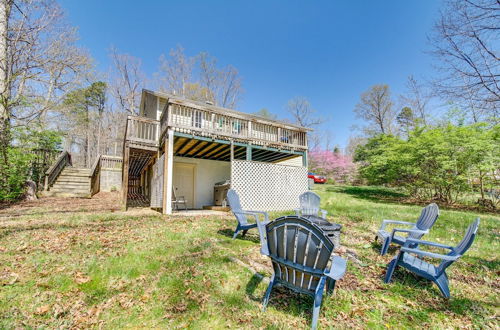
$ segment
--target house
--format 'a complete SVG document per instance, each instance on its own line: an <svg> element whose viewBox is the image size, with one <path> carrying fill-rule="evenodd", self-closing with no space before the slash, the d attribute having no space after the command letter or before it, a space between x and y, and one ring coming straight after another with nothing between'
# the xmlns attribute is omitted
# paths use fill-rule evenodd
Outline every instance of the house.
<svg viewBox="0 0 500 330"><path fill-rule="evenodd" d="M298 196L307 189L307 134L309 129L280 121L272 120L163 93L143 90L141 100L139 116L128 116L124 141L122 184L123 202L126 206L139 200L168 214L172 214L172 198L182 196L186 199L187 208L199 209L221 203L220 198L214 202L214 190L217 183L226 183L240 193L243 207L271 211L298 208Z"/></svg>

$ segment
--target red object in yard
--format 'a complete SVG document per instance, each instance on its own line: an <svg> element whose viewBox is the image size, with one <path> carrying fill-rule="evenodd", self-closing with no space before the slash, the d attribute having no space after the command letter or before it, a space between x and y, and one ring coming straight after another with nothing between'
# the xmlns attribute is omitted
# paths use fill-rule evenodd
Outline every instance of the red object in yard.
<svg viewBox="0 0 500 330"><path fill-rule="evenodd" d="M314 183L318 183L322 184L326 183L327 180L326 177L319 175L317 175L313 173L308 173L308 178L313 179L314 181Z"/></svg>

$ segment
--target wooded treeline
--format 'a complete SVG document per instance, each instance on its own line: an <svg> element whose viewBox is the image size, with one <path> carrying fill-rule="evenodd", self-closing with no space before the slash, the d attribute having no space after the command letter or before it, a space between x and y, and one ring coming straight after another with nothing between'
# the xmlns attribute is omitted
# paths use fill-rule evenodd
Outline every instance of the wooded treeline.
<svg viewBox="0 0 500 330"><path fill-rule="evenodd" d="M241 77L233 66L221 67L214 56L204 52L192 57L187 56L179 45L167 54L159 56L158 69L150 78L144 73L140 59L123 53L112 46L109 51L111 67L105 72L98 72L88 51L77 44L78 38L76 28L69 25L62 10L56 0L0 0L0 200L16 198L22 194L24 181L28 178L34 179L32 165L36 160L36 150L47 150L48 155L63 149L72 152L74 165L90 167L99 154L121 155L126 115L138 115L141 93L143 88L154 89L225 107L236 107L241 99L242 91Z"/></svg>
<svg viewBox="0 0 500 330"><path fill-rule="evenodd" d="M449 0L444 2L437 20L429 36L429 52L433 57L437 71L436 76L419 81L413 76L408 77L404 95L394 96L387 84L374 85L361 94L359 101L353 110L363 124L356 127L345 150L330 146L329 139L322 138L323 143L311 144L313 150L310 154L311 169L320 174L327 175L333 182L360 181L370 184L382 184L405 189L412 198L424 201L433 200L448 203L454 203L476 193L480 196L473 201L489 208L496 208L500 202L500 115L500 57L499 53L500 31L500 2L493 0ZM330 132L324 131L323 136L328 137Z"/></svg>
<svg viewBox="0 0 500 330"><path fill-rule="evenodd" d="M450 0L445 2L434 28L429 37L430 53L434 56L439 75L427 83L420 83L413 77L408 78L407 93L394 100L387 84L375 85L362 94L359 102L354 111L366 123L361 129L362 134L353 139L351 147L361 177L371 184L382 184L404 188L415 199L454 203L468 195L473 196L475 191L479 193L479 198L473 201L485 207L497 208L500 197L500 59L499 55L500 27L500 2L493 0Z"/></svg>
<svg viewBox="0 0 500 330"><path fill-rule="evenodd" d="M99 154L121 155L126 115L137 115L142 88L153 89L228 108L237 108L243 94L242 79L235 67L219 65L216 58L205 52L190 57L179 44L159 57L157 71L149 77L143 70L141 60L113 47L109 49L110 67L104 72L98 71L88 51L78 45L78 35L75 27L70 26L56 0L0 0L0 200L15 198L21 195L23 182L32 177L33 149L51 152L64 149L73 152L75 165L89 167ZM324 124L329 119L320 115L306 97L294 97L285 106L290 122L316 129L309 137L309 146L312 151L311 167L316 171L335 176L334 180L343 182L360 178L353 174L359 166L369 166L371 160L366 157L356 165L352 161L357 149L368 146L382 135L408 142L432 130L473 125L475 130L495 130L499 123L499 104L500 100L498 40L500 40L500 3L495 0L449 0L444 2L439 18L429 36L430 53L435 56L436 76L423 81L408 77L406 94L394 97L389 86L384 84L375 85L362 94L354 111L365 125L357 129L344 151L331 143L333 134ZM272 120L277 116L264 108L256 113ZM484 168L478 176L483 177ZM492 138L491 143L499 142Z"/></svg>

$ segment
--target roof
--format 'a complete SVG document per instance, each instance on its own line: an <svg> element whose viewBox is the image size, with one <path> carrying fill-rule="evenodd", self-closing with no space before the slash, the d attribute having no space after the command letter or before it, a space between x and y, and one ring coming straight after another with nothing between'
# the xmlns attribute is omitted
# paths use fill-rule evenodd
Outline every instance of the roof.
<svg viewBox="0 0 500 330"><path fill-rule="evenodd" d="M190 103L211 111L226 113L231 114L238 116L243 116L249 119L253 119L257 121L262 121L275 124L278 126L285 126L305 131L312 131L313 129L297 125L282 121L276 120L271 119L260 116L239 111L232 109L220 107L203 102L193 100L183 97L163 92L153 91L146 89L142 89L142 94L146 93L151 94L155 96L167 99L171 103L177 103L182 105L189 105L185 103Z"/></svg>

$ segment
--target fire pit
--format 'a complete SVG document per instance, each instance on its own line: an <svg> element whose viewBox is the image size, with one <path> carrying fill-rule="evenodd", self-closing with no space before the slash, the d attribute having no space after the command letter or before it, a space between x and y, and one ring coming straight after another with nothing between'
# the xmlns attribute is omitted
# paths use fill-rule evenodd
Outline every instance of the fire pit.
<svg viewBox="0 0 500 330"><path fill-rule="evenodd" d="M334 244L334 248L337 249L340 247L340 233L342 225L336 223L332 223L323 218L317 216L311 215L301 216L307 219L318 226L332 242Z"/></svg>

